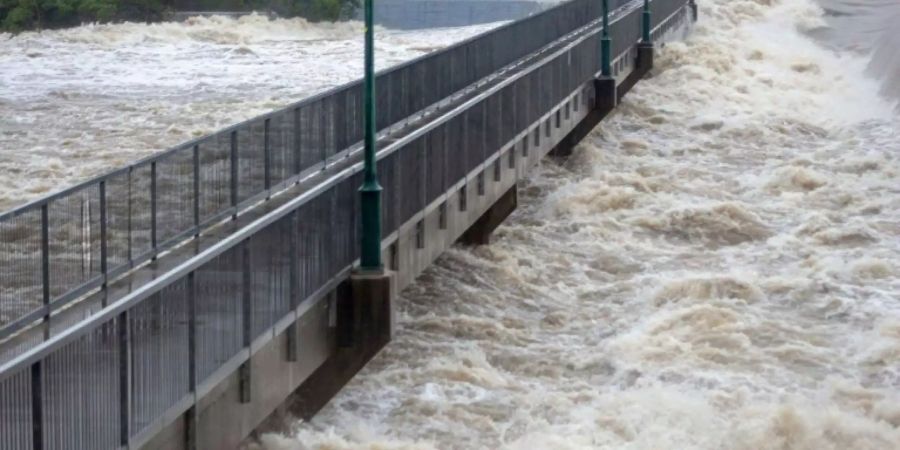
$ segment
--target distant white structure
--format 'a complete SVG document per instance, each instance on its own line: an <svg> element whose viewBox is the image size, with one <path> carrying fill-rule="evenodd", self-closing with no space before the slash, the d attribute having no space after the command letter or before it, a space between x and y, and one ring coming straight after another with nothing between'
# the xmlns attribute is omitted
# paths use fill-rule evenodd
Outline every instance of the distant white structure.
<svg viewBox="0 0 900 450"><path fill-rule="evenodd" d="M409 29L464 26L485 23L514 20L527 16L558 2L542 0L379 0L375 5L374 15L376 24L391 28Z"/></svg>

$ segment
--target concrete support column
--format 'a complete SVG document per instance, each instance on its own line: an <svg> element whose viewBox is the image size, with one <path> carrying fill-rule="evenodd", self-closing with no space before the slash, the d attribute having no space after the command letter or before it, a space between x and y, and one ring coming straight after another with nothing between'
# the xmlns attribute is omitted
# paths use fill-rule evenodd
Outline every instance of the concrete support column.
<svg viewBox="0 0 900 450"><path fill-rule="evenodd" d="M396 273L387 270L373 271L358 271L352 274L349 280L338 287L336 294L336 315L335 348L329 358L294 392L289 409L296 416L308 419L326 405L329 400L391 340L396 325L395 312L395 299L397 294Z"/></svg>
<svg viewBox="0 0 900 450"><path fill-rule="evenodd" d="M636 70L642 76L648 73L653 68L654 62L654 45L651 43L639 43L637 47L638 53Z"/></svg>
<svg viewBox="0 0 900 450"><path fill-rule="evenodd" d="M387 344L392 338L396 322L393 300L396 294L396 274L388 269L376 272L356 271L351 276L351 296L338 304L338 345L343 348L360 350L373 355Z"/></svg>
<svg viewBox="0 0 900 450"><path fill-rule="evenodd" d="M617 106L618 100L616 81L613 77L607 76L600 76L594 80L595 94L595 109L599 114L601 118L606 116Z"/></svg>
<svg viewBox="0 0 900 450"><path fill-rule="evenodd" d="M517 185L513 185L473 224L463 234L457 241L465 245L486 245L490 243L490 237L493 232L517 207Z"/></svg>

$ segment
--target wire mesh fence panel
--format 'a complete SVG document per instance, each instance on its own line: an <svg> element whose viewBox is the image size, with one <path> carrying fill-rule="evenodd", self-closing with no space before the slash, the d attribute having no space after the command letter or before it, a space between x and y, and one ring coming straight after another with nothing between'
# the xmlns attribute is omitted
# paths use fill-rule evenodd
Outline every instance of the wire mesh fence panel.
<svg viewBox="0 0 900 450"><path fill-rule="evenodd" d="M405 66L391 71L382 76L383 80L382 83L388 84L390 89L388 110L378 114L387 114L387 119L388 124L393 124L404 120L410 113L407 108L409 101L409 83L408 79L409 71L409 66Z"/></svg>
<svg viewBox="0 0 900 450"><path fill-rule="evenodd" d="M312 167L317 164L322 162L326 151L322 139L322 127L323 115L322 102L318 100L300 107L298 110L299 124L299 141L301 160L301 169L305 170Z"/></svg>
<svg viewBox="0 0 900 450"><path fill-rule="evenodd" d="M336 153L346 149L350 144L348 133L348 122L353 118L348 114L352 114L352 106L350 103L350 91L342 89L334 94L334 102L332 110L333 122L333 130L334 141L332 144L332 150Z"/></svg>
<svg viewBox="0 0 900 450"><path fill-rule="evenodd" d="M333 217L334 231L332 235L332 245L334 256L329 272L333 276L354 262L359 256L358 231L360 226L358 213L360 199L358 190L362 180L358 175L346 179L335 187L335 213Z"/></svg>
<svg viewBox="0 0 900 450"><path fill-rule="evenodd" d="M34 448L33 441L32 412L32 390L30 370L23 370L0 382L0 431L0 448L11 450L30 450Z"/></svg>
<svg viewBox="0 0 900 450"><path fill-rule="evenodd" d="M451 170L450 166L454 163L447 159L448 148L447 143L448 138L447 134L448 126L443 123L426 136L425 148L426 156L425 178L426 186L424 203L429 204L447 190L447 175Z"/></svg>
<svg viewBox="0 0 900 450"><path fill-rule="evenodd" d="M264 190L265 178L264 120L255 120L237 129L238 178L238 201L242 202L258 195Z"/></svg>
<svg viewBox="0 0 900 450"><path fill-rule="evenodd" d="M76 289L100 276L101 272L99 239L100 235L99 185L92 185L50 202L48 206L48 231L49 235L50 293L51 299L55 299Z"/></svg>
<svg viewBox="0 0 900 450"><path fill-rule="evenodd" d="M284 218L267 227L251 238L248 242L250 257L249 267L251 272L250 280L252 333L253 338L259 337L262 332L268 329L279 319L287 313L290 302L290 253L292 249L285 244L290 242L291 223L289 218Z"/></svg>
<svg viewBox="0 0 900 450"><path fill-rule="evenodd" d="M115 321L110 321L82 337L60 348L50 355L41 365L42 379L43 449L108 449L117 448L120 441L120 424L121 412L119 374L119 343Z"/></svg>
<svg viewBox="0 0 900 450"><path fill-rule="evenodd" d="M295 251L297 260L298 282L298 290L301 297L305 298L315 293L317 277L316 272L318 268L317 263L319 255L317 243L326 236L318 223L319 216L316 201L313 199L296 210L298 231Z"/></svg>
<svg viewBox="0 0 900 450"><path fill-rule="evenodd" d="M397 160L399 164L399 178L402 182L402 187L397 190L398 213L397 226L402 225L425 207L424 199L425 195L425 142L427 134L410 142L397 152Z"/></svg>
<svg viewBox="0 0 900 450"><path fill-rule="evenodd" d="M380 183L382 187L382 237L386 237L396 229L399 224L397 220L397 216L398 204L397 203L400 179L399 170L397 166L397 153L395 152L378 161L377 169Z"/></svg>
<svg viewBox="0 0 900 450"><path fill-rule="evenodd" d="M0 275L0 331L5 326L42 306L43 302L42 275L42 267L41 210L32 210L11 218L0 223Z"/></svg>
<svg viewBox="0 0 900 450"><path fill-rule="evenodd" d="M465 124L466 116L461 114L456 116L446 123L447 135L447 158L450 163L448 177L448 184L456 183L464 177L468 170L468 163L466 147L467 141Z"/></svg>
<svg viewBox="0 0 900 450"><path fill-rule="evenodd" d="M392 85L387 75L383 74L376 76L374 89L375 95L375 109L377 114L375 118L376 128L379 132L391 125L390 119L392 116L391 106L392 108Z"/></svg>
<svg viewBox="0 0 900 450"><path fill-rule="evenodd" d="M188 378L190 366L188 341L189 305L189 287L186 278L181 278L130 310L127 315L131 357L131 405L129 426L132 436L144 429L189 392Z"/></svg>
<svg viewBox="0 0 900 450"><path fill-rule="evenodd" d="M338 150L335 145L336 141L336 115L342 113L342 111L338 111L336 101L336 94L323 97L321 100L321 127L320 132L321 138L321 143L323 150L322 158L325 159L334 156Z"/></svg>
<svg viewBox="0 0 900 450"><path fill-rule="evenodd" d="M194 228L194 161L193 148L189 147L172 153L156 162L156 239L159 244L168 243Z"/></svg>
<svg viewBox="0 0 900 450"><path fill-rule="evenodd" d="M483 100L474 105L465 112L465 132L466 142L465 146L467 166L466 171L467 173L473 170L484 161L485 147L485 114L486 108L485 101Z"/></svg>
<svg viewBox="0 0 900 450"><path fill-rule="evenodd" d="M499 137L500 143L505 143L511 140L519 130L516 126L516 120L517 114L514 108L514 97L516 89L516 84L512 84L505 87L498 93L500 105L499 108L501 116L500 120Z"/></svg>
<svg viewBox="0 0 900 450"><path fill-rule="evenodd" d="M272 116L269 120L267 139L270 166L269 169L271 186L280 186L290 179L296 172L297 165L295 160L296 154L294 150L294 125L291 112L280 112Z"/></svg>
<svg viewBox="0 0 900 450"><path fill-rule="evenodd" d="M359 81L348 86L346 90L348 95L347 99L346 126L347 146L354 146L362 141L364 132L363 127L364 103L364 97L363 84Z"/></svg>
<svg viewBox="0 0 900 450"><path fill-rule="evenodd" d="M195 271L196 295L196 363L198 380L203 380L239 352L242 346L242 294L244 290L243 256L241 247L235 247L218 256Z"/></svg>
<svg viewBox="0 0 900 450"><path fill-rule="evenodd" d="M131 171L124 171L105 180L107 235L107 263L110 271L115 271L129 265L132 256L131 239L132 184L131 183Z"/></svg>
<svg viewBox="0 0 900 450"><path fill-rule="evenodd" d="M199 181L198 185L199 197L198 201L199 213L199 222L204 223L221 215L231 208L231 138L229 132L220 132L203 140L197 144L197 158L199 165L198 169Z"/></svg>
<svg viewBox="0 0 900 450"><path fill-rule="evenodd" d="M481 159L483 162L486 155L497 150L500 144L502 112L501 108L501 101L499 96L495 94L487 98L484 103L485 108L484 117L484 122L481 126L484 131L484 142L486 154L482 155Z"/></svg>
<svg viewBox="0 0 900 450"><path fill-rule="evenodd" d="M154 241L155 237L154 212L155 195L152 191L155 186L153 175L155 170L151 164L147 164L133 168L131 172L131 213L130 217L131 243L132 254L135 259L152 251L155 245Z"/></svg>

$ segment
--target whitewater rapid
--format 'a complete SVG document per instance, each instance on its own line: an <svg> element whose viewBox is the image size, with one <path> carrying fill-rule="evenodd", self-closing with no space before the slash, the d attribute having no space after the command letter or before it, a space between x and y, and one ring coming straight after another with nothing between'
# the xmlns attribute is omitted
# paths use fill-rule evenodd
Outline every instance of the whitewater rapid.
<svg viewBox="0 0 900 450"><path fill-rule="evenodd" d="M574 449L894 450L900 448L900 129L892 102L879 96L879 81L865 77L870 51L833 48L809 34L828 26L823 8L808 0L699 0L701 20L686 42L669 44L659 54L653 77L638 84L616 111L596 128L562 166L548 160L521 191L520 206L490 246L452 249L401 295L401 326L396 338L311 422L294 424L290 433L264 435L259 445L271 449Z"/></svg>
<svg viewBox="0 0 900 450"><path fill-rule="evenodd" d="M254 14L237 18L219 16L190 18L186 21L151 24L131 23L83 26L62 30L0 35L0 210L4 210L180 143L299 100L316 92L359 78L362 73L362 22L311 24L302 19L274 19ZM385 68L440 48L499 25L495 23L458 28L405 31L376 28L376 68Z"/></svg>

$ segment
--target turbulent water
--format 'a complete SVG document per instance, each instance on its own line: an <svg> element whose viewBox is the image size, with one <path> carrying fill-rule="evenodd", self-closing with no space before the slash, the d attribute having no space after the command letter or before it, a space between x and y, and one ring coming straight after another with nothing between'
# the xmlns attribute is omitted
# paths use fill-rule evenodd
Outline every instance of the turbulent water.
<svg viewBox="0 0 900 450"><path fill-rule="evenodd" d="M321 90L362 76L362 23L311 24L301 19L271 20L257 14L236 19L223 17L195 18L179 23L94 25L56 31L0 36L0 211L187 140L290 103ZM391 66L496 26L489 24L462 28L409 31L377 29L376 61L379 67Z"/></svg>
<svg viewBox="0 0 900 450"><path fill-rule="evenodd" d="M488 247L452 249L401 296L402 322L397 338L310 423L297 423L289 435L264 435L259 445L271 449L538 449L894 450L900 448L900 126L895 108L900 67L895 0L699 0L701 19L690 38L662 49L652 78L641 82L562 166L548 161L523 188L520 208ZM240 19L195 19L183 24L87 26L69 30L0 37L0 210L191 137L273 108L360 74L360 25L318 25L250 16ZM379 31L379 63L386 66L483 30L486 26L419 32Z"/></svg>
<svg viewBox="0 0 900 450"><path fill-rule="evenodd" d="M264 435L260 445L272 449L576 449L894 450L900 448L900 130L892 101L878 95L880 82L866 76L874 46L854 46L826 27L835 16L810 0L698 0L702 19L688 41L668 45L659 56L653 78L638 84L620 108L597 128L563 166L547 162L524 189L520 208L490 246L453 249L401 296L402 324L398 337L311 422L297 424L289 435ZM885 16L892 4L872 14Z"/></svg>

